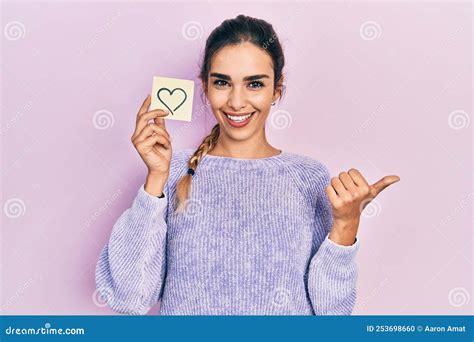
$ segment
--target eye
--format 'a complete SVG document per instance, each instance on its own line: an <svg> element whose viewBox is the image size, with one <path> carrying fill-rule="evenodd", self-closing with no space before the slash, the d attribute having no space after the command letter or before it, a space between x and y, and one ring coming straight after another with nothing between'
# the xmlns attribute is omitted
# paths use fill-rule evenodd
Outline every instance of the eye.
<svg viewBox="0 0 474 342"><path fill-rule="evenodd" d="M258 81L254 81L250 83L250 88L257 89L264 87L264 84L262 82Z"/></svg>
<svg viewBox="0 0 474 342"><path fill-rule="evenodd" d="M224 80L216 80L212 83L216 86L219 87L223 87L229 84L228 83L228 82Z"/></svg>

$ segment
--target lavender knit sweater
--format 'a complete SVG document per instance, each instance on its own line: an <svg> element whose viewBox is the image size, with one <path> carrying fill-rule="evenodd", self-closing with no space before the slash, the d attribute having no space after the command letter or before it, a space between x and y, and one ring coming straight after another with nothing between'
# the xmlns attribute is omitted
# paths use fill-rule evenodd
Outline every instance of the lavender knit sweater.
<svg viewBox="0 0 474 342"><path fill-rule="evenodd" d="M177 180L187 172L187 161L195 149L187 149L173 153L164 199L146 193L142 184L131 207L122 214L113 227L109 241L102 250L96 268L96 287L112 310L125 314L142 315L161 299L160 315L351 315L355 303L357 274L356 254L359 247L358 238L352 246L340 246L327 237L332 224L331 207L324 190L330 181L330 174L324 165L311 158L283 151L280 155L257 159L242 159L205 155L199 164L192 182L192 191L186 212L180 215L172 210Z"/></svg>

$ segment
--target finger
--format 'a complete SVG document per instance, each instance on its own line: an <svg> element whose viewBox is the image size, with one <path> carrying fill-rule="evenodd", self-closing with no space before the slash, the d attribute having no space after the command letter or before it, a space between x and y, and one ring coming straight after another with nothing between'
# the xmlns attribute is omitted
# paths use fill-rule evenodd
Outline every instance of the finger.
<svg viewBox="0 0 474 342"><path fill-rule="evenodd" d="M374 197L376 196L383 190L390 185L399 181L400 179L401 178L395 175L390 175L392 176L386 176L381 179L372 185L370 186L372 194Z"/></svg>
<svg viewBox="0 0 474 342"><path fill-rule="evenodd" d="M140 143L146 139L147 138L155 134L159 134L165 136L169 143L171 143L171 140L167 132L163 129L154 124L150 124L145 127L144 128L140 134L135 138L133 142L136 144Z"/></svg>
<svg viewBox="0 0 474 342"><path fill-rule="evenodd" d="M165 149L169 149L171 146L165 136L160 135L156 134L149 137L142 142L137 144L137 148L141 149L142 148L149 148L153 147L157 143L163 146Z"/></svg>
<svg viewBox="0 0 474 342"><path fill-rule="evenodd" d="M156 109L140 114L137 118L137 122L142 120L146 120L146 121L150 120L156 116L157 116L155 113L158 113L158 116L161 116L163 117L169 114L170 113L166 110L160 109ZM154 113L153 115L149 114L151 113Z"/></svg>
<svg viewBox="0 0 474 342"><path fill-rule="evenodd" d="M161 117L156 117L154 120L155 124L164 129L166 129L165 119Z"/></svg>
<svg viewBox="0 0 474 342"><path fill-rule="evenodd" d="M169 139L165 136L164 136L157 134L153 134L150 136L161 136L162 138L163 139L159 139L160 144L164 146L162 147L169 148L171 145L171 143Z"/></svg>
<svg viewBox="0 0 474 342"><path fill-rule="evenodd" d="M357 169L351 168L348 172L348 173L351 177L356 185L360 187L364 187L364 186L368 188L369 186L368 182L367 181L363 176Z"/></svg>
<svg viewBox="0 0 474 342"><path fill-rule="evenodd" d="M157 134L161 134L167 137L170 142L171 140L171 138L168 132L164 129L160 127L154 123L149 123L144 129L144 130L148 128L149 130L151 127L151 131L149 131L150 135L149 133L148 136L151 135L152 132L156 132Z"/></svg>
<svg viewBox="0 0 474 342"><path fill-rule="evenodd" d="M338 177L333 177L331 180L331 184L337 193L337 194L339 197L343 197L348 195L348 193L341 181Z"/></svg>
<svg viewBox="0 0 474 342"><path fill-rule="evenodd" d="M151 124L150 126L154 127L155 132L160 133L166 136L171 143L172 139L167 130L155 124Z"/></svg>
<svg viewBox="0 0 474 342"><path fill-rule="evenodd" d="M148 94L141 106L137 114L137 116L144 113L148 111L148 108L151 102L151 96Z"/></svg>
<svg viewBox="0 0 474 342"><path fill-rule="evenodd" d="M332 185L328 185L325 189L325 191L328 197L330 202L333 206L337 206L338 202L339 204L340 199L337 194Z"/></svg>
<svg viewBox="0 0 474 342"><path fill-rule="evenodd" d="M132 139L138 135L148 123L148 121L158 116L165 116L169 114L159 109L157 110L153 110L149 112L141 114L137 121L135 130L133 134L133 138Z"/></svg>
<svg viewBox="0 0 474 342"><path fill-rule="evenodd" d="M342 172L339 174L339 178L344 186L349 192L353 192L357 191L356 187L357 187L350 175L346 172Z"/></svg>

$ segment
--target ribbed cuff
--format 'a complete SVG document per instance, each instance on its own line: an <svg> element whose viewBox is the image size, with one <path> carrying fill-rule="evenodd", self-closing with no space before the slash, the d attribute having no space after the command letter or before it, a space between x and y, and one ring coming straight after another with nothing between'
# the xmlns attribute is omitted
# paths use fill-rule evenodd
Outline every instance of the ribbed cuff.
<svg viewBox="0 0 474 342"><path fill-rule="evenodd" d="M165 208L168 202L166 194L163 198L159 198L158 196L154 196L145 191L144 186L146 184L142 184L138 191L136 199L136 203L143 209L148 212L150 211L155 212L159 211Z"/></svg>
<svg viewBox="0 0 474 342"><path fill-rule="evenodd" d="M329 238L329 233L325 239L322 243L317 253L322 255L318 256L326 259L326 257L335 262L343 264L348 264L354 261L358 250L360 246L360 242L358 237L353 245L347 246L338 244Z"/></svg>

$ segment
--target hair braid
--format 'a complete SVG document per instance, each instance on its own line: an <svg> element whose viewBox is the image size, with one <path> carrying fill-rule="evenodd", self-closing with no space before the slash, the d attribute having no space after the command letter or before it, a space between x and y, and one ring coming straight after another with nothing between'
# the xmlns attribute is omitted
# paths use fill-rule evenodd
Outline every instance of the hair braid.
<svg viewBox="0 0 474 342"><path fill-rule="evenodd" d="M213 128L211 132L208 136L204 138L202 142L189 160L188 163L188 167L195 171L196 171L198 165L202 158L216 145L219 136L220 128L218 123ZM177 208L177 212L182 212L186 209L187 201L191 194L192 175L188 173L180 178L176 186Z"/></svg>

